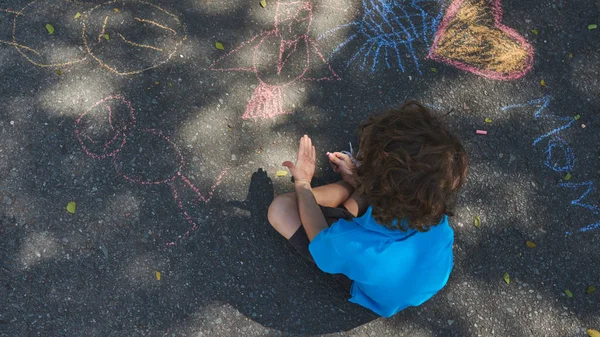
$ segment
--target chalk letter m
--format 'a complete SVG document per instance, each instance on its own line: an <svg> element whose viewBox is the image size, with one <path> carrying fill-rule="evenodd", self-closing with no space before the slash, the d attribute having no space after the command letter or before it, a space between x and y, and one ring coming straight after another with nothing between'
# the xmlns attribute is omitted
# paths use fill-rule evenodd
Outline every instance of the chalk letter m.
<svg viewBox="0 0 600 337"><path fill-rule="evenodd" d="M560 186L570 188L578 188L586 185L587 189L578 199L571 200L571 204L574 205L586 208L586 209L590 210L596 214L600 214L600 207L592 204L584 203L583 199L587 197L589 193L595 190L594 181L586 181L588 182L576 183L561 183ZM578 231L584 232L600 228L600 222L583 227ZM571 236L572 232L567 232L566 234Z"/></svg>

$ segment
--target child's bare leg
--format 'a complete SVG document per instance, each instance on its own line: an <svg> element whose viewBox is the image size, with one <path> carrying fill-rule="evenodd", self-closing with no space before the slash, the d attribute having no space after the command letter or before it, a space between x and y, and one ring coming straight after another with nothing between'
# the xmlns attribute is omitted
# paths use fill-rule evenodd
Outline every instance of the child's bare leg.
<svg viewBox="0 0 600 337"><path fill-rule="evenodd" d="M293 192L280 195L275 198L271 204L268 211L268 219L272 226L283 236L288 239L294 234L301 225L300 217L297 205L296 194ZM323 206L332 207L337 207L345 202L351 195L353 191L353 187L344 181L334 183L314 188L313 193L318 204Z"/></svg>

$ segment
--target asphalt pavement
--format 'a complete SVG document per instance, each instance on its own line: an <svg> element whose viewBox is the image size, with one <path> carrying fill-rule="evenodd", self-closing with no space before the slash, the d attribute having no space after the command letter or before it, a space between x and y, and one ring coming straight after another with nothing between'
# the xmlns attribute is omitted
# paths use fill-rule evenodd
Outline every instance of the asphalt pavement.
<svg viewBox="0 0 600 337"><path fill-rule="evenodd" d="M297 1L222 1L210 0L150 1L0 0L0 336L311 336L586 336L586 329L600 329L600 283L600 132L600 28L600 2L592 0L535 2L530 0L400 1L367 0ZM455 232L455 267L446 288L420 307L407 309L387 320L349 302L337 282L300 257L269 225L265 213L275 195L293 190L290 177L277 175L283 161L294 159L299 137L309 134L319 154L315 186L339 180L328 166L325 152L356 148L358 127L367 117L409 99L420 100L445 119L463 141L471 159L468 182L459 195L456 216L450 220ZM496 15L475 24L492 26L524 58L515 71L498 75L489 69L503 58L490 45L462 57L481 56L472 68L435 57L430 52L440 27L451 12L470 4Z"/></svg>

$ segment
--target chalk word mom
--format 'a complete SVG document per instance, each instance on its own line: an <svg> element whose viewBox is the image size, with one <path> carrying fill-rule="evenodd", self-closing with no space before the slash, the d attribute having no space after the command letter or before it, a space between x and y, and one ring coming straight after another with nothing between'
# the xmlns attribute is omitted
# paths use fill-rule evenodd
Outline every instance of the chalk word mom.
<svg viewBox="0 0 600 337"><path fill-rule="evenodd" d="M504 111L511 109L532 106L539 106L534 115L534 119L538 120L542 118L562 122L562 125L540 136L533 141L532 145L535 146L545 139L548 139L547 149L545 150L546 157L544 165L554 171L564 174L570 178L570 172L574 172L576 161L574 153L570 145L565 140L560 137L560 133L571 127L576 123L577 119L572 117L559 116L547 111L551 101L552 97L548 95L539 99L535 99L523 104L515 104L502 107L501 110ZM594 203L585 202L586 197L596 189L595 184L593 180L583 182L565 182L559 183L559 186L573 189L580 189L585 188L585 192L578 198L571 201L571 204L577 206L585 208L597 215L600 214L600 207ZM586 232L600 228L600 221L580 228L577 232ZM566 235L572 235L572 232L566 232Z"/></svg>

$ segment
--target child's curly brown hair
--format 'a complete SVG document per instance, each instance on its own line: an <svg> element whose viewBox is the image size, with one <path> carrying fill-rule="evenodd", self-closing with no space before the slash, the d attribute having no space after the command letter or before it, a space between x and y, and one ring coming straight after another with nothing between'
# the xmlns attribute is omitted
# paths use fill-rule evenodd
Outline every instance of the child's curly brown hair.
<svg viewBox="0 0 600 337"><path fill-rule="evenodd" d="M360 163L356 170L358 192L364 196L372 207L372 214L377 222L389 228L397 228L401 230L414 229L425 231L439 223L444 214L452 215L453 201L456 192L463 184L466 178L468 162L466 153L459 139L449 132L440 119L433 116L426 107L415 101L408 101L399 108L390 110L382 115L371 117L360 127L360 151L356 158ZM400 227L400 219L407 219L409 228Z"/></svg>

